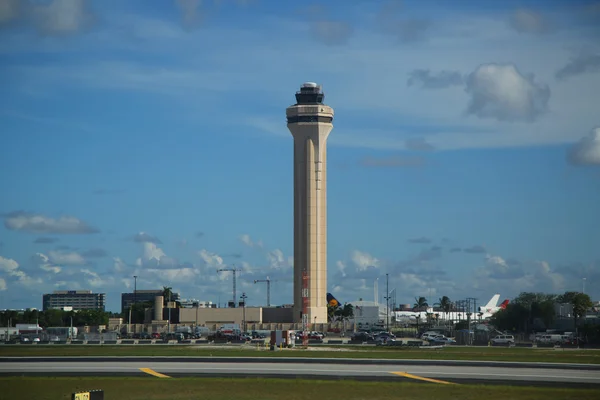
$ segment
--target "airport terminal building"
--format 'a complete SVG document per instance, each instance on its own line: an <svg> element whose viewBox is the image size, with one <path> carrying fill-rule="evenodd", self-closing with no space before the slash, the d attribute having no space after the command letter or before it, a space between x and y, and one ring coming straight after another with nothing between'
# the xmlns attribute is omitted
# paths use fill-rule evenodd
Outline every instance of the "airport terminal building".
<svg viewBox="0 0 600 400"><path fill-rule="evenodd" d="M92 309L105 311L106 293L94 293L90 290L69 290L67 291L55 291L50 294L43 294L43 311L51 309L59 309L86 310Z"/></svg>

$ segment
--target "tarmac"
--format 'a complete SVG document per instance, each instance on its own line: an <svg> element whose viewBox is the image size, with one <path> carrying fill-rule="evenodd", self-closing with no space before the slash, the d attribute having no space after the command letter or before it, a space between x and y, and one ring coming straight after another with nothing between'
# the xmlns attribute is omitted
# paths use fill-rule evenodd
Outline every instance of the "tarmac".
<svg viewBox="0 0 600 400"><path fill-rule="evenodd" d="M383 381L410 381L440 384L458 384L473 383L480 384L575 387L600 388L600 365L576 364L501 362L479 361L397 360L296 358L208 357L0 357L0 376L146 376L150 378L205 377L255 377L354 380Z"/></svg>

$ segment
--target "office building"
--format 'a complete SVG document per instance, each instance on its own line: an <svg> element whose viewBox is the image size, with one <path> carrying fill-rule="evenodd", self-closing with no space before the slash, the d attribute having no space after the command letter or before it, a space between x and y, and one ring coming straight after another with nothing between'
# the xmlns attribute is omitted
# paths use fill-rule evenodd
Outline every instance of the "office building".
<svg viewBox="0 0 600 400"><path fill-rule="evenodd" d="M334 112L332 108L324 104L324 94L321 87L315 83L309 82L303 84L296 94L296 103L286 109L287 126L293 136L294 144L294 312L294 321L306 324L319 323L327 323L327 195L327 139L333 127L332 123Z"/></svg>
<svg viewBox="0 0 600 400"><path fill-rule="evenodd" d="M52 294L43 294L43 310L58 309L87 310L85 309L105 310L106 297L106 293L94 293L90 290L69 290L67 291L54 291Z"/></svg>
<svg viewBox="0 0 600 400"><path fill-rule="evenodd" d="M135 302L141 303L150 302L154 305L154 300L156 296L163 296L164 290L138 290L133 293L122 293L121 306L122 312L127 312L132 304ZM179 293L172 293L171 300L173 302L179 301Z"/></svg>

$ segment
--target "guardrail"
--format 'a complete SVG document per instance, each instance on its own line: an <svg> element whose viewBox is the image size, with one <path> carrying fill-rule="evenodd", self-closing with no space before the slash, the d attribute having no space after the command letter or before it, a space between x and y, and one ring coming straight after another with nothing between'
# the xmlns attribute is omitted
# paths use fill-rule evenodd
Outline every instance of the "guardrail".
<svg viewBox="0 0 600 400"><path fill-rule="evenodd" d="M14 342L12 343L0 342L0 346L15 346L26 345L45 346L54 345L88 345L92 346L113 345L159 345L179 345L184 346L199 345L264 346L268 345L271 341L263 339L255 339L248 341L235 341L220 340L210 341L206 339L188 339L183 341L154 339L150 340L146 339L123 339L119 340L105 340L107 341L93 340L53 341L33 342ZM408 339L382 344L381 342L343 339L331 339L319 340L313 339L308 341L310 346L326 346L331 345L336 346L387 346L394 347L398 346L407 347L413 347L432 348L441 346L432 346L427 344L420 340ZM493 345L495 344L488 344L471 345L468 347L507 347L530 348L556 348L571 349L584 348L576 345L565 344L561 345L528 343L504 344ZM599 348L600 346L596 345L586 345L585 348ZM464 345L453 344L445 346L452 347L461 347ZM296 346L302 345L302 340L296 340Z"/></svg>

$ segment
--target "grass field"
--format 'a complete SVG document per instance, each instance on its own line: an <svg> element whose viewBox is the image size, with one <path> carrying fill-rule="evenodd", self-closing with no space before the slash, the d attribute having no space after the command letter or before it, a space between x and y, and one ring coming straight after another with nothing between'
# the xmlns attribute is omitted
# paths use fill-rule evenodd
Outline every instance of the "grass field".
<svg viewBox="0 0 600 400"><path fill-rule="evenodd" d="M552 349L510 348L486 347L449 347L437 350L432 350L409 348L366 348L358 350L350 350L339 348L329 350L321 349L310 350L292 349L275 352L264 350L232 348L196 346L165 346L143 345L128 346L74 345L17 345L13 346L0 346L0 356L179 356L250 357L303 357L326 358L364 358L462 360L536 362L579 363L600 364L600 350Z"/></svg>
<svg viewBox="0 0 600 400"><path fill-rule="evenodd" d="M286 380L251 378L231 378L225 379L199 378L158 379L153 377L143 378L12 378L0 378L2 398L10 399L63 400L70 399L71 393L93 389L103 389L106 400L126 399L131 400L193 400L197 399L242 400L264 400L277 399L294 400L316 398L320 399L371 400L396 399L411 400L444 399L479 400L483 397L487 400L504 400L508 399L531 400L547 400L551 399L576 400L597 398L598 392L594 390L497 386L455 385L443 385L423 383L389 382L324 381L306 380Z"/></svg>

